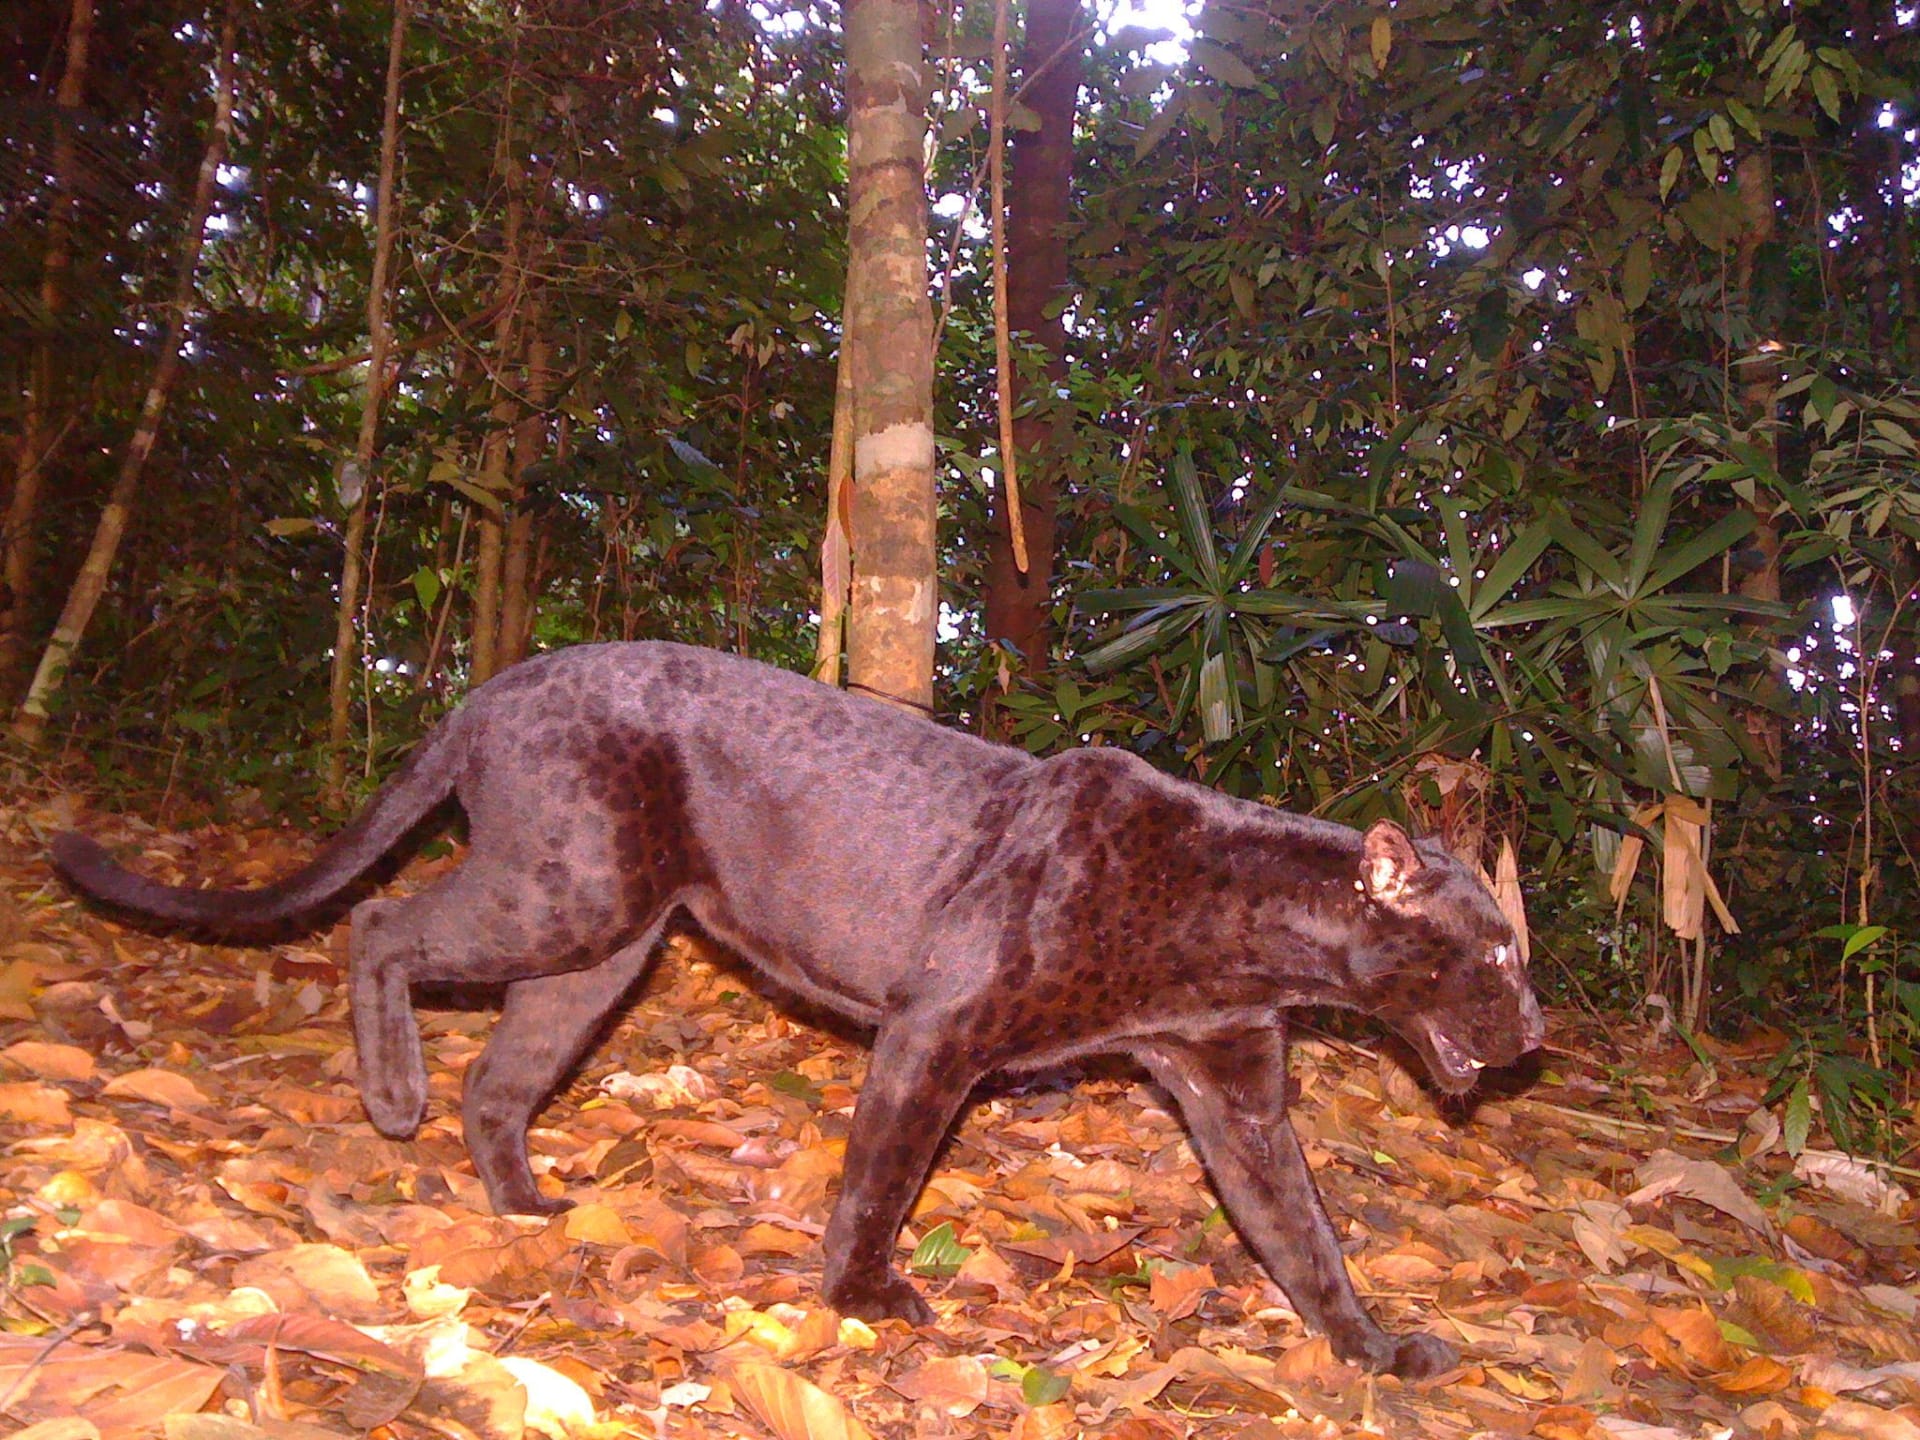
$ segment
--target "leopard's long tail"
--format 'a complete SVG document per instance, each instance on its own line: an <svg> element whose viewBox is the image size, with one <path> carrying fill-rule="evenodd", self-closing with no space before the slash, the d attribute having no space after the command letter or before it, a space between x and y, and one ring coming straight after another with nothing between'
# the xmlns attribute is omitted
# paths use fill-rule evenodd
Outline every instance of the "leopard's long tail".
<svg viewBox="0 0 1920 1440"><path fill-rule="evenodd" d="M54 868L68 883L88 897L116 909L236 939L281 931L325 907L451 795L466 762L465 728L457 716L429 735L359 814L321 847L312 861L296 873L257 889L202 889L169 886L145 878L119 865L99 843L77 832L64 832L53 839L49 852Z"/></svg>

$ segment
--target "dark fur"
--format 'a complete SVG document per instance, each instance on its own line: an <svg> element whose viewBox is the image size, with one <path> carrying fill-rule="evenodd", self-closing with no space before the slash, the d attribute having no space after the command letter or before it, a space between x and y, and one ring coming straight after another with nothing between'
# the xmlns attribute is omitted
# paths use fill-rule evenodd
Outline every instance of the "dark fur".
<svg viewBox="0 0 1920 1440"><path fill-rule="evenodd" d="M1132 1055L1173 1094L1229 1214L1294 1305L1347 1359L1414 1377L1447 1368L1454 1354L1437 1336L1388 1336L1360 1305L1286 1114L1286 1010L1328 1004L1377 1016L1415 1046L1444 1090L1470 1089L1481 1064L1505 1064L1541 1042L1544 1023L1505 922L1480 882L1438 848L1383 822L1366 832L1276 811L1166 777L1119 749L1086 749L1043 762L759 664L682 646L637 644L577 647L520 665L487 684L420 746L389 786L300 873L253 892L178 890L135 877L78 834L55 840L54 863L75 887L115 907L217 933L250 937L321 909L451 794L467 810L472 850L460 870L408 898L367 900L354 909L350 985L363 1100L378 1130L402 1138L421 1123L428 1084L409 991L420 982L504 983L505 1007L488 1048L467 1074L463 1119L474 1164L497 1211L543 1213L565 1206L538 1194L524 1151L527 1125L640 975L671 925L690 922L799 996L877 1028L874 1056L848 1141L841 1197L826 1233L825 1297L843 1313L930 1320L929 1307L890 1263L896 1237L944 1134L974 1085L989 1073L1033 1071L1098 1052Z"/></svg>

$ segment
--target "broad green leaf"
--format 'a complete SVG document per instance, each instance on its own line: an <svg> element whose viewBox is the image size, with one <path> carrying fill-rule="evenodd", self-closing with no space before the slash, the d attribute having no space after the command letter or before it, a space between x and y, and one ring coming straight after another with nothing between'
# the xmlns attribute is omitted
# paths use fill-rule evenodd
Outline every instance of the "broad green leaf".
<svg viewBox="0 0 1920 1440"><path fill-rule="evenodd" d="M1370 30L1370 52L1376 71L1384 71L1392 49L1393 39L1391 20L1385 15L1380 13L1372 20Z"/></svg>
<svg viewBox="0 0 1920 1440"><path fill-rule="evenodd" d="M1172 488L1175 512L1184 539L1202 580L1210 590L1218 589L1220 580L1220 563L1214 540L1212 522L1196 467L1189 449L1183 446L1175 455L1172 470Z"/></svg>
<svg viewBox="0 0 1920 1440"><path fill-rule="evenodd" d="M1649 244L1644 237L1638 237L1630 244L1624 260L1621 283L1623 303L1628 311L1636 311L1645 302L1651 289L1652 275L1652 262Z"/></svg>
<svg viewBox="0 0 1920 1440"><path fill-rule="evenodd" d="M1021 1399L1031 1407L1045 1406L1063 1399L1071 1389L1070 1377L1052 1371L1040 1365L1032 1365L1027 1368L1021 1379Z"/></svg>
<svg viewBox="0 0 1920 1440"><path fill-rule="evenodd" d="M1211 78L1234 88L1256 88L1260 83L1257 75L1241 58L1217 42L1196 37L1189 45L1189 54Z"/></svg>
<svg viewBox="0 0 1920 1440"><path fill-rule="evenodd" d="M970 1248L959 1243L952 1222L944 1222L927 1233L915 1248L909 1262L910 1272L927 1276L943 1278L955 1275L973 1252Z"/></svg>
<svg viewBox="0 0 1920 1440"><path fill-rule="evenodd" d="M1166 648L1197 623L1202 613L1198 606L1177 613L1163 616L1133 628L1085 653L1081 661L1089 671L1096 674L1122 667Z"/></svg>
<svg viewBox="0 0 1920 1440"><path fill-rule="evenodd" d="M1679 148L1675 146L1669 148L1663 159L1659 181L1659 193L1663 202L1667 200L1679 176L1684 163L1684 158Z"/></svg>
<svg viewBox="0 0 1920 1440"><path fill-rule="evenodd" d="M1888 927L1880 925L1866 925L1858 928L1846 941L1841 957L1843 963L1884 937L1888 932Z"/></svg>
<svg viewBox="0 0 1920 1440"><path fill-rule="evenodd" d="M1663 554L1657 566L1638 589L1644 593L1656 592L1734 545L1752 531L1755 522L1751 512L1740 510L1724 515L1705 530L1684 544Z"/></svg>
<svg viewBox="0 0 1920 1440"><path fill-rule="evenodd" d="M1673 495L1674 479L1669 472L1655 479L1640 499L1627 566L1627 587L1630 594L1641 591L1656 554L1665 535Z"/></svg>
<svg viewBox="0 0 1920 1440"><path fill-rule="evenodd" d="M1692 144L1698 166L1704 178L1710 183L1717 181L1719 170L1719 160L1709 131L1705 127L1694 129L1692 136Z"/></svg>
<svg viewBox="0 0 1920 1440"><path fill-rule="evenodd" d="M1783 1126L1783 1137L1787 1153L1796 1159L1804 1151L1811 1128L1812 1118L1810 1095L1806 1079L1802 1078L1796 1081L1788 1097Z"/></svg>
<svg viewBox="0 0 1920 1440"><path fill-rule="evenodd" d="M1587 566L1601 581L1618 590L1626 590L1626 580L1618 559L1573 522L1569 516L1557 514L1549 521L1554 540L1581 563Z"/></svg>
<svg viewBox="0 0 1920 1440"><path fill-rule="evenodd" d="M1485 576L1477 585L1469 609L1476 622L1520 582L1552 541L1550 524L1539 519L1512 539L1489 567Z"/></svg>
<svg viewBox="0 0 1920 1440"><path fill-rule="evenodd" d="M1842 123L1842 112L1840 92L1835 71L1825 65L1813 65L1811 72L1811 85L1818 102L1829 118L1837 124Z"/></svg>

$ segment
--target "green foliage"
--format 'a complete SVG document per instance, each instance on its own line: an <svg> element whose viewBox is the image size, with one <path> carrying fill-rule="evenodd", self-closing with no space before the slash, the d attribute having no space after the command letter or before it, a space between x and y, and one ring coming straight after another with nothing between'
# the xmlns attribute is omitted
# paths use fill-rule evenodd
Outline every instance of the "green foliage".
<svg viewBox="0 0 1920 1440"><path fill-rule="evenodd" d="M1118 743L1229 791L1357 821L1407 811L1515 841L1565 972L1602 1002L1633 1000L1670 950L1644 879L1617 923L1603 886L1641 805L1674 794L1715 803L1715 866L1744 931L1715 943L1721 1013L1794 1031L1781 1097L1802 1138L1820 1120L1866 1137L1909 1096L1847 1066L1863 1052L1890 1077L1911 1037L1920 895L1907 854L1920 710L1898 698L1918 651L1920 343L1901 259L1915 239L1909 100L1920 32L1857 33L1846 9L1709 0L1662 8L1550 4L1520 13L1457 0L1387 10L1355 0L1279 18L1208 4L1183 65L1105 37L1091 50L1075 180L1067 376L1034 403L1060 432L1056 651L1045 679L1005 696L979 628L993 336L976 225L955 221L938 248L948 691L1034 751ZM360 625L357 783L368 786L468 685L480 527L530 516L538 646L664 636L802 666L810 654L843 259L845 163L832 25L764 26L748 10L669 0L606 26L568 10L426 6L410 33L393 310L400 379L379 430L369 598ZM111 786L242 791L291 807L312 794L362 374L386 12L354 7L249 13L236 141L200 280L192 349L125 556L59 719ZM103 29L79 136L73 302L56 323L36 312L58 116L37 100L9 104L0 196L0 400L16 428L37 343L58 340L55 453L30 611L36 636L50 627L140 403L159 294L202 139L208 28L199 7L136 4ZM937 194L970 196L983 159L979 68L991 15L958 9L934 71ZM527 381L502 296L533 291L555 378L518 492L486 464ZM43 95L67 7L27 0L3 92ZM1820 935L1866 876L1878 938L1855 952ZM1826 621L1842 590L1861 619L1844 632Z"/></svg>
<svg viewBox="0 0 1920 1440"><path fill-rule="evenodd" d="M947 1278L957 1273L972 1253L970 1248L958 1242L952 1222L942 1222L923 1236L910 1257L909 1268L912 1273L938 1278Z"/></svg>

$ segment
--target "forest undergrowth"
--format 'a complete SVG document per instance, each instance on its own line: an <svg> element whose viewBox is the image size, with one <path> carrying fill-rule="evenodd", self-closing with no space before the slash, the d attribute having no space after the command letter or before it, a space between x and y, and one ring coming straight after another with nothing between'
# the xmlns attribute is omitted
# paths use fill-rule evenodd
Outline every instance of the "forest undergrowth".
<svg viewBox="0 0 1920 1440"><path fill-rule="evenodd" d="M0 1417L34 1440L502 1437L1126 1437L1542 1436L1547 1440L1662 1440L1674 1436L1920 1438L1920 1215L1911 1174L1819 1148L1788 1157L1765 1070L1781 1039L1762 1032L1732 1044L1558 1010L1538 1062L1492 1080L1470 1110L1439 1109L1378 1035L1305 1029L1294 1053L1297 1125L1364 1299L1391 1329L1431 1328L1462 1348L1461 1367L1420 1386L1360 1374L1308 1333L1221 1216L1167 1098L1142 1077L1114 1069L978 1096L942 1156L896 1256L935 1307L937 1328L841 1320L820 1301L821 1239L867 1057L858 1037L815 1030L772 1007L719 958L677 943L531 1136L537 1171L578 1207L549 1221L491 1216L459 1139L459 1079L487 1035L484 997L431 997L421 1016L433 1087L428 1123L412 1143L378 1137L357 1099L344 993L345 924L297 944L237 950L142 933L89 913L49 874L45 839L80 822L163 879L253 884L297 865L312 839L285 828L205 827L181 835L96 815L45 785L0 800L0 1216L5 1268ZM393 883L408 890L458 862L458 851L416 860Z"/></svg>

